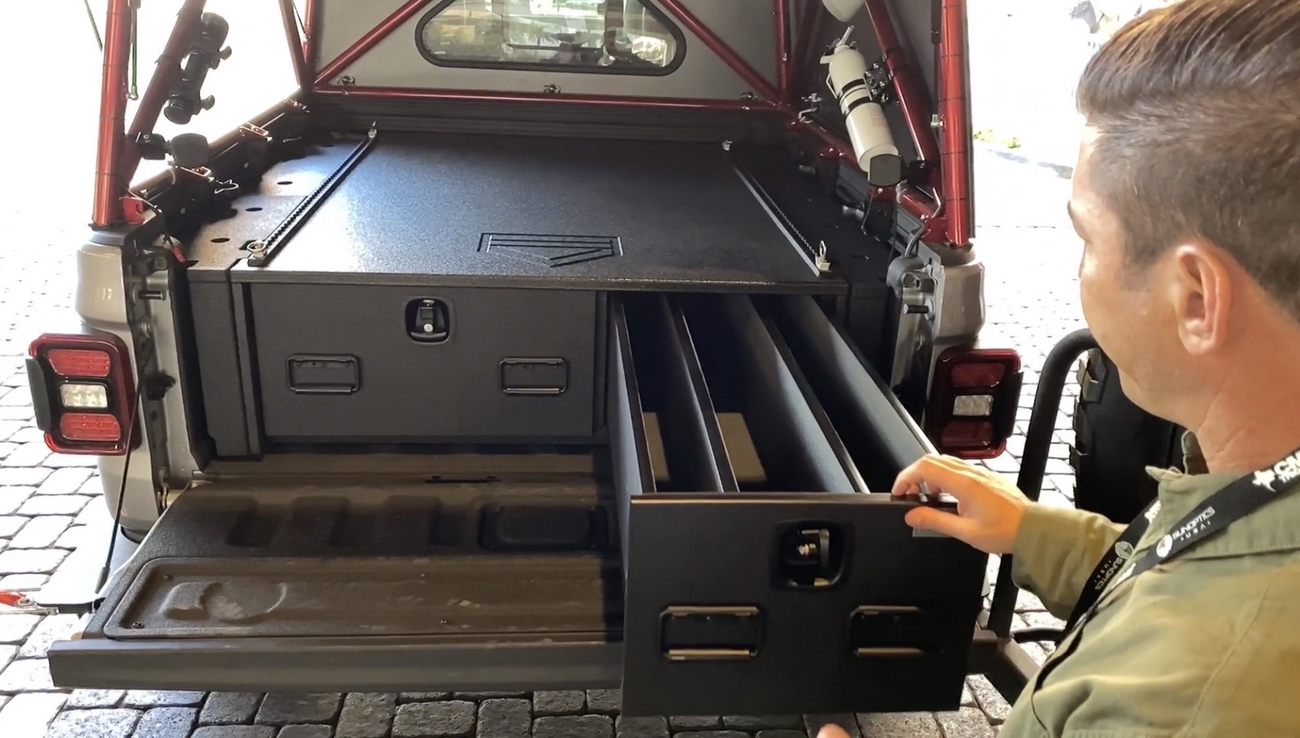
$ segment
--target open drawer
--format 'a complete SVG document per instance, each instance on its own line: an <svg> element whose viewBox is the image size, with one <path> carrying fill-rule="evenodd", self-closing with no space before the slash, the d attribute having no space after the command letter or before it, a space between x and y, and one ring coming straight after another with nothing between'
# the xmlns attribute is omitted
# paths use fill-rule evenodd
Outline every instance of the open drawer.
<svg viewBox="0 0 1300 738"><path fill-rule="evenodd" d="M923 438L809 297L779 298L758 305L747 296L629 298L612 308L612 447L623 527L626 595L624 637L624 711L630 715L693 714L766 714L955 709L959 705L980 603L986 556L952 539L914 534L902 517L916 503L893 499L887 489L899 469L928 450ZM673 407L655 390L671 383L680 388ZM662 454L668 475L653 473ZM666 327L648 332L644 325L657 320Z"/></svg>

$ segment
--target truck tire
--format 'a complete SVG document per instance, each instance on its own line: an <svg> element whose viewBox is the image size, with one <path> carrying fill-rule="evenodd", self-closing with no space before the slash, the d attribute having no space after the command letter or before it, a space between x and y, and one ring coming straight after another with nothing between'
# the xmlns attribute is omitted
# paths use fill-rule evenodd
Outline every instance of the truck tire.
<svg viewBox="0 0 1300 738"><path fill-rule="evenodd" d="M1129 523L1156 497L1157 483L1145 472L1148 466L1165 468L1182 466L1181 428L1142 410L1128 399L1121 389L1119 375L1110 359L1098 350L1092 350L1081 364L1078 375L1079 389L1073 421L1075 439L1069 458L1076 475L1075 504L1077 508L1102 514L1118 523Z"/></svg>

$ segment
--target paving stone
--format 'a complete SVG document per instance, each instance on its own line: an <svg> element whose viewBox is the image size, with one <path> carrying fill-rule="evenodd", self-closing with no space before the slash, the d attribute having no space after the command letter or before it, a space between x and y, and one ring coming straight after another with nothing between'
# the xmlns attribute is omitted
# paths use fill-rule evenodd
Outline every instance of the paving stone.
<svg viewBox="0 0 1300 738"><path fill-rule="evenodd" d="M191 738L275 738L275 728L266 726L223 725L215 726L200 727L192 734Z"/></svg>
<svg viewBox="0 0 1300 738"><path fill-rule="evenodd" d="M0 692L50 691L54 689L47 660L41 659L19 659L11 662L0 674Z"/></svg>
<svg viewBox="0 0 1300 738"><path fill-rule="evenodd" d="M215 692L208 696L199 717L200 725L232 725L252 722L264 695L253 693Z"/></svg>
<svg viewBox="0 0 1300 738"><path fill-rule="evenodd" d="M449 699L451 696L451 692L408 692L406 693L400 693L398 697L398 703L403 704L415 702L420 702L437 701Z"/></svg>
<svg viewBox="0 0 1300 738"><path fill-rule="evenodd" d="M535 713L539 716L556 716L574 714L580 714L584 709L586 696L585 692L576 690L566 691L539 691L533 694L533 706Z"/></svg>
<svg viewBox="0 0 1300 738"><path fill-rule="evenodd" d="M35 630L27 639L20 652L20 656L24 658L47 658L51 645L56 641L69 639L78 629L80 617L76 615L56 615L45 618Z"/></svg>
<svg viewBox="0 0 1300 738"><path fill-rule="evenodd" d="M18 510L18 514L34 516L45 515L76 515L85 507L91 498L83 495L34 495L25 502Z"/></svg>
<svg viewBox="0 0 1300 738"><path fill-rule="evenodd" d="M40 440L35 442L24 443L6 457L4 466L11 467L37 467L52 453L48 446Z"/></svg>
<svg viewBox="0 0 1300 738"><path fill-rule="evenodd" d="M963 708L956 712L942 712L935 715L946 738L991 738L994 733L985 715L978 708Z"/></svg>
<svg viewBox="0 0 1300 738"><path fill-rule="evenodd" d="M45 738L130 738L133 730L140 719L141 713L132 710L115 709L111 710L72 710L61 713L50 726Z"/></svg>
<svg viewBox="0 0 1300 738"><path fill-rule="evenodd" d="M197 709L186 707L158 707L145 712L136 727L133 738L188 738L197 718Z"/></svg>
<svg viewBox="0 0 1300 738"><path fill-rule="evenodd" d="M29 522L30 518L18 516L0 516L0 538L10 538L19 532L23 526Z"/></svg>
<svg viewBox="0 0 1300 738"><path fill-rule="evenodd" d="M476 738L530 738L532 725L532 706L528 699L491 699L480 704L477 719ZM339 738L346 738L340 734Z"/></svg>
<svg viewBox="0 0 1300 738"><path fill-rule="evenodd" d="M32 424L28 424L8 439L11 442L23 444L44 442L44 433Z"/></svg>
<svg viewBox="0 0 1300 738"><path fill-rule="evenodd" d="M749 733L733 730L718 730L714 731L697 731L687 732L676 734L681 738L750 738Z"/></svg>
<svg viewBox="0 0 1300 738"><path fill-rule="evenodd" d="M647 717L629 718L619 717L616 722L616 732L617 738L669 738L670 734L667 719L660 717Z"/></svg>
<svg viewBox="0 0 1300 738"><path fill-rule="evenodd" d="M24 427L20 422L9 420L0 421L0 441L7 441L16 433Z"/></svg>
<svg viewBox="0 0 1300 738"><path fill-rule="evenodd" d="M605 689L601 690L587 690L586 696L587 710L591 712L611 714L618 713L621 709L621 690L615 689Z"/></svg>
<svg viewBox="0 0 1300 738"><path fill-rule="evenodd" d="M476 706L473 702L457 701L414 703L399 706L391 731L394 738L454 738L468 736L472 733L475 724Z"/></svg>
<svg viewBox="0 0 1300 738"><path fill-rule="evenodd" d="M383 738L387 735L396 711L397 696L393 694L369 693L351 693L346 696L339 719L336 734L338 738Z"/></svg>
<svg viewBox="0 0 1300 738"><path fill-rule="evenodd" d="M945 738L934 717L929 713L873 713L858 715L858 719L866 738L890 738L894 736L910 738Z"/></svg>
<svg viewBox="0 0 1300 738"><path fill-rule="evenodd" d="M79 454L68 454L54 453L43 462L43 466L49 468L90 468L93 474L98 462L98 457Z"/></svg>
<svg viewBox="0 0 1300 738"><path fill-rule="evenodd" d="M68 706L74 708L97 708L114 707L119 704L125 693L121 690L91 690L79 689L72 692L68 700Z"/></svg>
<svg viewBox="0 0 1300 738"><path fill-rule="evenodd" d="M35 488L26 486L13 486L0 488L0 515L11 515L16 512L27 499L35 492Z"/></svg>
<svg viewBox="0 0 1300 738"><path fill-rule="evenodd" d="M333 729L327 725L292 725L283 727L278 734L277 738L330 738L333 734Z"/></svg>
<svg viewBox="0 0 1300 738"><path fill-rule="evenodd" d="M40 589L48 582L50 576L43 574L13 574L0 577L0 590L19 592L28 592Z"/></svg>
<svg viewBox="0 0 1300 738"><path fill-rule="evenodd" d="M10 541L9 548L47 548L52 546L70 525L74 521L72 517L51 515L33 518Z"/></svg>
<svg viewBox="0 0 1300 738"><path fill-rule="evenodd" d="M457 692L453 693L453 697L457 699L480 701L478 700L505 698L526 698L529 694L525 692L493 691L478 691L476 692Z"/></svg>
<svg viewBox="0 0 1300 738"><path fill-rule="evenodd" d="M613 721L610 717L601 715L584 715L576 716L542 717L533 722L533 738L611 738L613 734Z"/></svg>
<svg viewBox="0 0 1300 738"><path fill-rule="evenodd" d="M977 704L975 697L968 684L964 684L960 700L960 705L964 707L969 707L976 706Z"/></svg>
<svg viewBox="0 0 1300 738"><path fill-rule="evenodd" d="M82 467L69 467L55 470L35 492L41 495L56 495L75 494L86 484L92 473L90 469Z"/></svg>
<svg viewBox="0 0 1300 738"><path fill-rule="evenodd" d="M969 677L968 682L980 706L993 725L1000 725L1005 721L1011 709L1011 705L982 674Z"/></svg>
<svg viewBox="0 0 1300 738"><path fill-rule="evenodd" d="M802 716L723 716L723 723L726 728L731 728L751 731L765 729L792 729L797 730L805 727Z"/></svg>
<svg viewBox="0 0 1300 738"><path fill-rule="evenodd" d="M40 622L42 616L30 614L19 614L5 613L0 615L0 644L21 644L30 635Z"/></svg>
<svg viewBox="0 0 1300 738"><path fill-rule="evenodd" d="M722 718L713 716L675 716L669 718L670 726L674 731L685 730L700 730L713 728L722 726Z"/></svg>
<svg viewBox="0 0 1300 738"><path fill-rule="evenodd" d="M28 693L8 698L0 712L0 735L4 738L43 738L52 722L66 702L66 695L54 693Z"/></svg>
<svg viewBox="0 0 1300 738"><path fill-rule="evenodd" d="M825 726L829 724L837 725L847 732L851 738L861 738L861 734L856 717L850 714L832 714L830 715L813 715L805 716L805 726L808 733L814 736Z"/></svg>
<svg viewBox="0 0 1300 738"><path fill-rule="evenodd" d="M68 554L67 550L55 550L8 549L0 553L0 574L26 574L43 573L47 574L53 572Z"/></svg>
<svg viewBox="0 0 1300 738"><path fill-rule="evenodd" d="M38 467L13 467L5 466L0 468L0 487L9 486L39 486L51 473L50 469ZM8 464L9 458L4 461Z"/></svg>
<svg viewBox="0 0 1300 738"><path fill-rule="evenodd" d="M342 700L342 693L272 693L267 695L257 714L255 722L259 724L284 726L289 724L327 722L332 721L339 713Z"/></svg>
<svg viewBox="0 0 1300 738"><path fill-rule="evenodd" d="M761 730L756 733L755 738L808 738L808 734L800 730L794 730L779 729L775 730Z"/></svg>
<svg viewBox="0 0 1300 738"><path fill-rule="evenodd" d="M196 691L155 691L133 690L126 693L123 703L124 707L137 707L141 708L169 706L190 707L200 705L204 701L205 693Z"/></svg>
<svg viewBox="0 0 1300 738"><path fill-rule="evenodd" d="M4 459L20 447L16 444L5 442L0 442L0 460Z"/></svg>
<svg viewBox="0 0 1300 738"><path fill-rule="evenodd" d="M85 543L90 531L90 527L85 525L73 525L66 530L57 540L53 545L56 548L71 550L75 550Z"/></svg>
<svg viewBox="0 0 1300 738"><path fill-rule="evenodd" d="M16 659L19 650L19 646L9 645L0 646L0 670L4 669L15 657Z"/></svg>

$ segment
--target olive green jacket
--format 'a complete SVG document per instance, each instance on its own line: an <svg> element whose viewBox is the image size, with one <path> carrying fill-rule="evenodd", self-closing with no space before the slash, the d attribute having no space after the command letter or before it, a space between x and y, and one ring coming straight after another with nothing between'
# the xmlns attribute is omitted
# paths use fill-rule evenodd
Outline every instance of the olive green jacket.
<svg viewBox="0 0 1300 738"><path fill-rule="evenodd" d="M1020 697L1000 733L1001 738L1273 737L1300 737L1300 492L1276 500L1165 564L1114 585L1103 594L1095 614L1059 646ZM1053 615L1066 619L1094 568L1123 530L1099 515L1035 504L1027 510L1013 553L1015 583L1038 596ZM1189 452L1188 472L1149 469L1158 482L1160 507L1134 555L1140 556L1195 506L1240 475L1206 474Z"/></svg>

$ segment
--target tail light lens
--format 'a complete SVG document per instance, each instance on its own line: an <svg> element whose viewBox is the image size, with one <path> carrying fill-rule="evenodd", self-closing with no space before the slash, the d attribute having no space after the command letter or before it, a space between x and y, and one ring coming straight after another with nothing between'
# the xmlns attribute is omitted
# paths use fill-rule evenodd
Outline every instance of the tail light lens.
<svg viewBox="0 0 1300 738"><path fill-rule="evenodd" d="M986 459L998 456L1005 450L1007 440L1013 433L1023 376L1018 352L1004 349L950 349L940 356L936 366L930 401L926 416L926 431L941 453L968 459Z"/></svg>
<svg viewBox="0 0 1300 738"><path fill-rule="evenodd" d="M132 447L134 438L127 438L132 425L130 418L135 399L128 350L121 340L111 335L59 335L47 334L36 339L29 348L28 373L38 425L45 433L47 443L55 452L72 454L123 455Z"/></svg>

